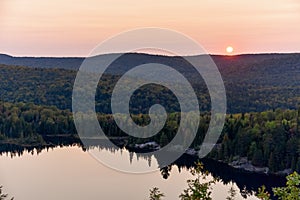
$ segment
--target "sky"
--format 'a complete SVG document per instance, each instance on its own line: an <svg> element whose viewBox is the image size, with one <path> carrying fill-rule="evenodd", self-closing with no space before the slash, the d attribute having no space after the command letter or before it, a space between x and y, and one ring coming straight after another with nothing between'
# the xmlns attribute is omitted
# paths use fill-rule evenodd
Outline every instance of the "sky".
<svg viewBox="0 0 300 200"><path fill-rule="evenodd" d="M227 54L225 50L229 45L234 48L233 54L253 53L294 52L300 52L300 0L212 0L165 0L161 1L145 0L51 0L0 0L0 53L4 53L17 56L87 56L93 48L103 41L121 32L144 27L157 27L171 29L182 33L194 39L210 54Z"/></svg>

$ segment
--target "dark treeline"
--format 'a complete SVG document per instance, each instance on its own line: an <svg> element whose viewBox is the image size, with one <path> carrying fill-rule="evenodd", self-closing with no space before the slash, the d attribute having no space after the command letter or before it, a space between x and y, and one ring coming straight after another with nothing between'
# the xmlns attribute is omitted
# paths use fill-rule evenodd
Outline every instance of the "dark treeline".
<svg viewBox="0 0 300 200"><path fill-rule="evenodd" d="M286 169L291 169L300 172L300 110L287 110L275 109L277 110L239 114L231 114L226 117L225 125L221 136L218 143L209 156L215 159L230 162L238 159L242 157L246 157L256 166L268 166L271 172L275 172ZM31 103L19 103L15 104L0 102L0 141L3 143L15 142L23 144L46 144L50 136L72 136L77 137L71 111L65 110L60 110L54 107L35 105ZM127 141L119 144L125 145L129 148L135 144L155 141L162 147L172 140L176 133L179 125L180 117L179 113L170 113L164 127L161 132L150 138L142 139L129 136L120 130L113 119L112 115L98 115L99 122L106 135L112 137L125 137ZM202 113L198 133L191 147L198 149L201 144L207 130L210 119L209 113ZM132 116L133 120L138 124L145 124L149 123L149 116L141 114ZM182 141L186 143L188 136L182 135ZM190 122L192 127L193 122Z"/></svg>

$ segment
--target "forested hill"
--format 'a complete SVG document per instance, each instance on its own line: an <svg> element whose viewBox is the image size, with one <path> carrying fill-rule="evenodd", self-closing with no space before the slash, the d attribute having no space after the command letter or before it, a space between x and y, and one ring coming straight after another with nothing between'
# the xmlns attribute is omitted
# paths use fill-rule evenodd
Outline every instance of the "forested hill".
<svg viewBox="0 0 300 200"><path fill-rule="evenodd" d="M261 73L266 70L270 70L278 71L276 70L284 71L286 65L300 65L300 53L289 53L285 54L245 54L233 56L215 55L210 55L215 62L219 68L221 72L226 73L233 73L234 76L238 73L248 72L250 70L255 70L259 69ZM84 59L83 57L15 57L8 55L4 54L0 54L0 64L8 65L21 66L25 66L37 68L56 68L78 70ZM143 60L144 64L154 60L159 61L166 63L173 64L177 62L181 59L177 57L172 57L157 55L142 54L136 53L131 53L126 56L124 60L120 63L122 66L126 65L130 65L136 61L134 60ZM99 55L104 58L111 55ZM116 70L115 73L119 73Z"/></svg>
<svg viewBox="0 0 300 200"><path fill-rule="evenodd" d="M84 59L85 58L70 58L72 57L64 58L44 57L15 57L8 55L4 54L0 54L0 64L10 65L19 66L24 66L38 68L56 68L67 69L71 69L75 70L79 68Z"/></svg>
<svg viewBox="0 0 300 200"><path fill-rule="evenodd" d="M294 109L298 108L299 104L300 84L300 54L260 54L256 55L222 56L212 56L220 70L225 84L227 96L228 112L233 113L256 111L261 111L279 108ZM61 109L71 109L71 104L72 87L76 76L76 70L69 70L78 68L83 60L83 58L15 58L4 55L0 55L0 63L4 63L7 65L0 65L0 100L11 102L31 102L41 105L53 105ZM209 110L209 104L210 100L204 83L190 69L181 58L177 57L158 56L142 54L126 54L110 69L108 77L100 83L96 97L97 101L98 111L106 113L109 109L109 100L112 90L113 83L118 80L120 74L127 70L131 67L136 65L151 62L156 62L171 65L177 65L183 74L195 85L195 89L200 101L201 110ZM136 94L137 98L142 96L146 99L140 99L138 105L148 106L157 103L157 97L162 102L168 102L170 112L178 111L178 104L169 103L177 100L170 96L170 92L160 88L148 89L147 95L141 95L144 91L140 91ZM30 67L11 66L13 65L32 66ZM137 114L140 110L135 110Z"/></svg>

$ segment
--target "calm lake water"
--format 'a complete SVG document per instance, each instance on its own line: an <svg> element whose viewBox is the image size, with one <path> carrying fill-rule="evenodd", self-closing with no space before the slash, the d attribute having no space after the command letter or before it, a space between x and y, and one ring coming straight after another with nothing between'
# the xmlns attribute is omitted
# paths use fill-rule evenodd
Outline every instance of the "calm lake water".
<svg viewBox="0 0 300 200"><path fill-rule="evenodd" d="M118 200L122 199L139 200L148 200L149 188L158 187L166 194L166 200L176 200L181 192L186 188L186 180L193 178L184 163L188 162L193 163L193 161L181 160L178 165L174 164L167 179L163 178L161 172L157 171L145 174L130 174L117 171L110 168L102 164L91 156L88 152L84 151L80 147L75 146L71 147L58 147L46 150L45 149L38 153L26 152L19 156L11 156L9 153L0 155L0 185L4 185L4 191L15 197L16 200L80 200L85 199L94 200ZM237 199L244 199L239 191L243 189L243 184L248 181L250 185L246 186L249 191L253 185L253 189L262 182L269 184L281 184L282 179L266 176L253 175L237 172L231 172L221 166L209 162L204 165L213 168L212 174L217 174L221 179L213 188L213 199L221 200L226 198L229 189L232 185L237 191ZM129 154L127 151L117 151L113 152L108 150L103 149L99 151L108 156L114 155L116 161L128 158ZM138 159L133 155L132 166L137 164L145 166L149 165L149 160ZM253 196L250 196L246 199L258 199Z"/></svg>

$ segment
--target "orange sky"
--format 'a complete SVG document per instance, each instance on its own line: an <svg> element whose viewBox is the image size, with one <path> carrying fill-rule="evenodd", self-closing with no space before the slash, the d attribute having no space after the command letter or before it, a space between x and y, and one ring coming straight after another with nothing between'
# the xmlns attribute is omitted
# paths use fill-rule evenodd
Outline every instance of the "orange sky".
<svg viewBox="0 0 300 200"><path fill-rule="evenodd" d="M246 53L273 52L300 52L300 0L251 0L246 1L238 0L188 0L184 1L168 0L159 1L147 0L59 0L0 0L0 52L14 55L41 56L86 56L97 44L111 36L130 29L142 27L157 27L173 29L191 37L200 43L211 54L226 54L225 50L228 45L233 46L235 54Z"/></svg>

